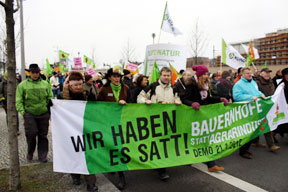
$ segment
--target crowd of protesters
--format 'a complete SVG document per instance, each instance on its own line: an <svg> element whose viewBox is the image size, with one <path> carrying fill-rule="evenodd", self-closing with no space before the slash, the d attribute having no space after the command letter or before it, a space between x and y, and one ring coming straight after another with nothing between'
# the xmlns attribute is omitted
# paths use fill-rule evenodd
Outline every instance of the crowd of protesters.
<svg viewBox="0 0 288 192"><path fill-rule="evenodd" d="M171 77L172 73L169 67L163 67L160 71L160 78L158 82L149 83L149 77L141 74L133 75L127 70L122 71L120 66L116 66L108 70L106 74L97 73L94 77L85 73L74 71L64 74L53 72L53 74L41 74L40 69L37 64L30 64L29 69L30 74L27 79L21 82L21 76L17 76L18 84L16 92L16 108L19 113L23 115L25 132L28 147L27 156L27 160L31 162L37 144L39 162L47 163L48 143L47 136L48 132L50 113L49 109L53 104L50 99L56 98L59 99L116 102L122 105L129 103L144 103L148 105L155 103L173 103L177 105L183 104L191 107L196 110L200 110L201 106L222 102L226 107L230 102L247 101L253 101L273 95L277 86L284 85L284 90L287 103L288 101L288 68L277 71L275 77L271 78L271 70L264 68L260 71L253 71L248 67L240 68L235 72L231 70L211 74L206 66L202 65L194 65L191 70L181 70L182 77L179 78L173 87L171 84ZM287 123L278 127L277 131L264 134L266 142L270 151L274 152L280 149L276 144L275 134L279 133L283 136L287 129ZM239 155L244 158L248 159L252 159L251 145L258 147L266 147L266 144L260 142L259 138L257 138L242 146L239 151ZM1 104L7 114L7 71L4 76L0 75L0 98ZM96 175L84 175L86 182L88 191L97 191L96 179ZM218 166L214 160L206 163L210 172L225 170L224 167ZM119 189L124 189L126 184L124 171L118 172L119 181L117 185ZM170 177L166 168L157 169L160 180L166 180ZM72 180L74 185L80 185L80 174L71 174ZM18 122L18 129L17 133L20 134Z"/></svg>

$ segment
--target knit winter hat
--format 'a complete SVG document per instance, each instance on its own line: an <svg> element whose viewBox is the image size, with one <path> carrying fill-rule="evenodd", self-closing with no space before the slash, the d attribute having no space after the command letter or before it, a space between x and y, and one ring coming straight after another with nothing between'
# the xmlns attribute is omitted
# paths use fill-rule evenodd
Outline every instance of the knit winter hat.
<svg viewBox="0 0 288 192"><path fill-rule="evenodd" d="M204 74L208 72L208 68L206 66L202 65L194 65L192 68L193 71L196 71L196 74L197 78L198 78Z"/></svg>

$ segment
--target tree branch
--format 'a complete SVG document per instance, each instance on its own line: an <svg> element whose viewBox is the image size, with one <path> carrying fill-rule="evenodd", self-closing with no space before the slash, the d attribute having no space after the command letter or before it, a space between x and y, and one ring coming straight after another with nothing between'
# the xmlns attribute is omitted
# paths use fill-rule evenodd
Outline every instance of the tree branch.
<svg viewBox="0 0 288 192"><path fill-rule="evenodd" d="M17 12L19 10L20 6L19 4L19 0L16 0L17 4L17 8L13 10L13 13Z"/></svg>
<svg viewBox="0 0 288 192"><path fill-rule="evenodd" d="M0 5L1 5L5 8L3 9L8 9L9 8L4 2L0 1Z"/></svg>

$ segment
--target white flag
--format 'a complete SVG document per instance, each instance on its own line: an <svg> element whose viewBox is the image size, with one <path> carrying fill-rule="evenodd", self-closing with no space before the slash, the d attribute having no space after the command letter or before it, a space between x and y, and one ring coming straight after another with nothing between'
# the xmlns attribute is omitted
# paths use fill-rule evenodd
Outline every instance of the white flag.
<svg viewBox="0 0 288 192"><path fill-rule="evenodd" d="M253 47L254 55L255 55L255 59L259 59L260 57L258 51L255 47ZM248 52L249 46L242 44L241 44L246 54L247 53L248 55Z"/></svg>
<svg viewBox="0 0 288 192"><path fill-rule="evenodd" d="M176 35L180 35L183 33L181 32L175 27L173 22L168 11L167 5L167 1L166 3L165 10L164 12L161 28L163 31L174 34L176 37Z"/></svg>
<svg viewBox="0 0 288 192"><path fill-rule="evenodd" d="M245 67L245 59L236 49L231 46L226 44L224 40L222 38L222 53L221 62L235 69L237 69L241 67Z"/></svg>

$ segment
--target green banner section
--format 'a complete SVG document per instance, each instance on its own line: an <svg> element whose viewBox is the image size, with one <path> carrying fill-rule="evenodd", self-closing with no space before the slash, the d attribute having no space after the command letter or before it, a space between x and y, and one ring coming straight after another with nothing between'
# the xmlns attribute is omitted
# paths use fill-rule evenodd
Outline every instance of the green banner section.
<svg viewBox="0 0 288 192"><path fill-rule="evenodd" d="M152 169L164 167L169 167L215 160L230 154L249 141L262 134L270 131L266 116L268 112L274 104L271 99L255 101L254 102L241 104L233 103L228 106L224 107L223 103L204 106L198 111L184 105L177 106L173 104L153 104L149 105L141 104L132 104L120 105L116 103L94 102L87 102L85 109L83 135L78 136L78 140L85 140L84 144L84 148L79 149L80 151L84 149L87 168L90 174L105 172L110 172L126 170L145 169Z"/></svg>

